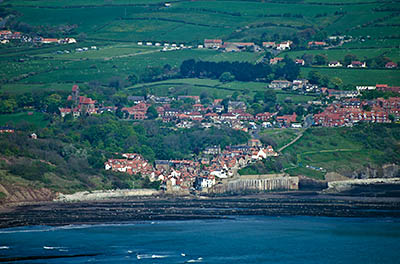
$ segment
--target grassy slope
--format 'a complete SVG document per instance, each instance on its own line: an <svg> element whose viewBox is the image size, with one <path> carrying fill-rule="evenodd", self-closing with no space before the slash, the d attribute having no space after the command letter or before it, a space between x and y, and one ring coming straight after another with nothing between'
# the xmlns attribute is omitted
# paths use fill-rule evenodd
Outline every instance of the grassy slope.
<svg viewBox="0 0 400 264"><path fill-rule="evenodd" d="M343 80L344 84L359 85L374 85L379 84L400 85L400 76L398 70L364 69L355 69L325 68L319 67L320 68L302 67L301 70L301 74L305 77L307 77L310 71L315 70L319 71L323 75L325 75L331 78L334 77L338 77Z"/></svg>
<svg viewBox="0 0 400 264"><path fill-rule="evenodd" d="M295 156L297 160L297 164L287 163L284 165L288 172L295 175L300 174L312 177L321 178L325 173L305 168L306 165L317 167L321 167L328 172L334 171L341 173L360 169L366 166L375 164L380 165L387 162L387 158L394 158L398 160L397 154L388 154L390 149L397 150L400 143L400 126L394 125L385 132L389 131L387 138L368 138L370 145L354 139L358 137L365 137L362 132L363 128L332 128L312 128L306 131L303 137L294 144L283 151L283 155L288 156ZM393 140L394 144L382 148L375 143L379 140L383 141L382 146Z"/></svg>
<svg viewBox="0 0 400 264"><path fill-rule="evenodd" d="M162 66L167 63L176 67L185 59L192 58L215 61L244 61L255 62L261 55L249 53L220 53L213 51L190 50L173 52L159 53L151 47L141 47L127 43L116 44L115 41L135 42L141 40L195 43L201 43L203 39L217 37L226 40L261 40L261 35L265 34L265 39L269 39L276 33L283 35L296 32L310 26L317 25L334 33L349 34L360 30L373 37L366 44L361 42L345 44L355 47L365 45L380 46L380 41L386 41L384 50L365 50L359 49L348 51L357 54L360 58L374 56L384 53L395 60L399 57L396 39L385 39L388 35L393 35L396 31L392 24L398 21L398 17L389 17L393 12L378 12L373 8L395 8L400 4L389 2L362 4L346 1L346 6L340 1L331 2L323 0L317 1L295 1L291 3L272 2L264 3L259 2L250 4L246 1L219 1L186 1L173 3L172 8L166 8L156 5L163 2L157 0L145 1L137 1L121 0L109 2L92 0L88 1L75 0L71 1L47 1L18 0L14 1L4 1L1 5L13 4L11 8L23 14L18 20L34 25L46 25L53 26L69 24L77 25L76 34L83 32L88 36L87 43L59 47L50 45L38 48L14 48L0 47L0 79L11 81L5 91L20 90L21 86L13 88L12 84L45 84L75 82L87 82L93 80L107 81L113 76L120 76L124 78L133 73L140 74L146 66ZM358 72L345 69L337 70L320 69L322 73L331 77L338 76L347 84L358 84L368 78L371 83L380 83L399 84L398 71L368 71ZM100 46L100 50L81 53L55 54L57 50L72 49L92 45ZM347 49L323 51L306 51L312 53L327 53L330 59L342 58L347 53ZM378 23L385 26L377 28L363 27L363 24L379 18L384 19ZM333 15L337 11L347 11L345 16ZM302 52L289 53L292 57L302 56ZM291 17L275 17L284 14L291 14ZM309 69L302 69L305 77ZM17 58L23 58L24 62L17 62ZM226 91L218 91L219 94L226 94ZM327 16L316 16L325 12ZM304 17L293 17L300 14Z"/></svg>
<svg viewBox="0 0 400 264"><path fill-rule="evenodd" d="M30 123L39 127L45 127L49 122L50 121L46 120L44 114L36 112L35 112L31 115L28 114L28 112L21 112L23 113L5 114L0 115L0 126L10 125L11 126L25 122Z"/></svg>
<svg viewBox="0 0 400 264"><path fill-rule="evenodd" d="M237 91L240 94L251 98L258 91L265 91L267 84L259 82L241 82L237 81L226 83L222 83L217 80L189 78L187 79L175 79L151 83L140 84L127 88L128 91L133 93L141 91L144 88L148 88L155 94L159 96L195 95L199 95L203 92L206 92L216 98L223 98ZM298 103L305 102L316 99L316 96L301 95L287 91L277 91L277 98L278 102L282 102L289 97L293 102Z"/></svg>

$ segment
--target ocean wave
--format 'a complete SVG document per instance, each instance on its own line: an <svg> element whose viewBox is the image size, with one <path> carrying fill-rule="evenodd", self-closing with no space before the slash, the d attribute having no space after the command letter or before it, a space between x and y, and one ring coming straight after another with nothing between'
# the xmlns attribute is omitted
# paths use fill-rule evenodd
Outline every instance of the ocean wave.
<svg viewBox="0 0 400 264"><path fill-rule="evenodd" d="M9 249L11 247L7 246L0 246L0 250Z"/></svg>
<svg viewBox="0 0 400 264"><path fill-rule="evenodd" d="M137 254L136 257L137 255L137 259L158 259L170 257L168 255L164 255L148 254Z"/></svg>
<svg viewBox="0 0 400 264"><path fill-rule="evenodd" d="M50 246L43 246L43 249L50 250L60 249L58 250L64 249L65 251L65 247L58 247L54 246L56 247Z"/></svg>
<svg viewBox="0 0 400 264"><path fill-rule="evenodd" d="M196 259L192 259L185 262L187 263L198 263L203 261L203 259L204 258L200 257Z"/></svg>

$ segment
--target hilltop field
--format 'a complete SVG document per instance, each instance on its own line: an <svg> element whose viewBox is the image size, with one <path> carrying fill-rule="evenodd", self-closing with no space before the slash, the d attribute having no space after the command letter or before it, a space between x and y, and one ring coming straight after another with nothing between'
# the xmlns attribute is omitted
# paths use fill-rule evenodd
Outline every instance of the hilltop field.
<svg viewBox="0 0 400 264"><path fill-rule="evenodd" d="M285 52L279 56L287 55L291 58L298 58L305 54L323 54L330 60L343 59L346 54L354 54L359 61L384 56L397 63L400 59L399 51L400 39L399 30L400 1L329 1L325 0L258 1L172 1L169 7L165 6L165 1L94 0L90 1L53 1L5 0L0 5L4 20L16 30L26 33L31 33L46 37L73 37L79 40L77 44L64 45L46 44L32 47L31 45L0 45L0 70L1 92L19 92L39 89L54 90L63 90L68 88L70 83L79 83L84 84L94 80L106 83L114 77L126 79L131 75L141 76L148 67L162 67L166 65L177 68L186 59L194 59L207 61L246 61L252 63L259 62L265 53L242 52L238 53L222 53L218 51L196 49L159 52L159 48L152 46L138 46L136 42L173 43L196 47L207 38L218 38L224 41L249 41L261 44L262 41L280 41L297 38L312 40L334 35L352 36L352 41L330 50L298 50ZM373 85L377 83L386 83L390 85L400 85L400 78L397 70L383 69L333 69L325 67L301 67L301 77L307 77L310 70L316 70L329 78L340 77L346 85ZM76 48L96 46L98 49L84 52L75 52ZM70 53L59 54L67 49ZM219 92L226 94L226 90Z"/></svg>

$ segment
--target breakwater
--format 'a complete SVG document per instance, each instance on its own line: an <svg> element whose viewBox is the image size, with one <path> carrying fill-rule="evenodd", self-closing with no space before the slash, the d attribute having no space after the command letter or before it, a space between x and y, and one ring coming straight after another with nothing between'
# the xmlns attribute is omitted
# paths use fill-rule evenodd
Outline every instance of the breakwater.
<svg viewBox="0 0 400 264"><path fill-rule="evenodd" d="M238 179L230 181L226 183L214 186L209 189L209 193L214 193L218 194L225 193L239 193L254 192L275 191L279 191L298 190L299 182L299 177L290 177L284 174L275 174L273 175L246 175L242 176Z"/></svg>
<svg viewBox="0 0 400 264"><path fill-rule="evenodd" d="M120 198L140 196L150 196L159 194L159 191L154 190L150 189L122 189L118 190L102 190L94 191L88 192L90 191L79 192L72 194L67 195L65 194L61 194L57 197L56 201L62 201L66 202L77 201L103 200L113 198Z"/></svg>

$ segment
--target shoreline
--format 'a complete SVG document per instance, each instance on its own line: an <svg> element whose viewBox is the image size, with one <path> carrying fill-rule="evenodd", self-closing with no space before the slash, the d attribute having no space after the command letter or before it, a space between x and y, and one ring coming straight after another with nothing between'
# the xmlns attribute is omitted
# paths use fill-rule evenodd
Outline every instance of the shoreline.
<svg viewBox="0 0 400 264"><path fill-rule="evenodd" d="M400 218L400 198L394 197L377 197L343 196L324 195L307 192L280 193L238 196L205 197L185 196L180 197L166 196L154 196L132 197L121 199L113 199L97 201L63 202L41 202L17 205L0 209L0 228L40 225L57 226L80 224L108 224L141 221L186 220L227 219L233 219L237 216L314 216L337 217L389 217Z"/></svg>

